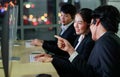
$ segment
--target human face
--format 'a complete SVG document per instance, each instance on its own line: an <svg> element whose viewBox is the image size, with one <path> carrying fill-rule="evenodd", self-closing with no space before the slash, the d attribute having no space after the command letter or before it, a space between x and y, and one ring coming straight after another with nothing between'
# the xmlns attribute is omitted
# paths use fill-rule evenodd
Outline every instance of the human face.
<svg viewBox="0 0 120 77"><path fill-rule="evenodd" d="M62 12L61 13L60 19L61 23L61 24L66 25L70 23L73 19L72 19L70 14L66 14Z"/></svg>
<svg viewBox="0 0 120 77"><path fill-rule="evenodd" d="M77 35L84 34L85 34L85 33L87 30L87 24L82 18L80 14L76 14L75 16L74 27Z"/></svg>
<svg viewBox="0 0 120 77"><path fill-rule="evenodd" d="M92 38L93 40L97 40L96 37L97 37L96 32L96 28L97 28L95 24L93 24L93 18L91 21L90 29L92 34Z"/></svg>

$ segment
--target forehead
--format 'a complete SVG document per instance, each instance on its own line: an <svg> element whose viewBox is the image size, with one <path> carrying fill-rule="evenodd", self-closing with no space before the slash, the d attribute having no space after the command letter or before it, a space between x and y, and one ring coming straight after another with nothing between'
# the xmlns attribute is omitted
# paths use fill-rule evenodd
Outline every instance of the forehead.
<svg viewBox="0 0 120 77"><path fill-rule="evenodd" d="M75 16L75 20L79 21L83 21L82 16L80 14L76 14Z"/></svg>

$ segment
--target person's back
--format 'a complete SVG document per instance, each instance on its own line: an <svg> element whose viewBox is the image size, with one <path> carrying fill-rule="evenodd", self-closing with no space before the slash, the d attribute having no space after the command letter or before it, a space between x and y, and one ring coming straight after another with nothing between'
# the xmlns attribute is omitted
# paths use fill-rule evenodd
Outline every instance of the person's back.
<svg viewBox="0 0 120 77"><path fill-rule="evenodd" d="M93 50L95 52L92 52L90 57L88 61L88 65L89 64L91 65L93 69L97 69L93 71L96 71L99 75L101 77L120 77L120 73L119 75L120 71L120 39L117 35L112 32L108 32L104 34L100 39L96 41L96 44ZM95 54L97 56L92 56Z"/></svg>
<svg viewBox="0 0 120 77"><path fill-rule="evenodd" d="M120 77L120 39L116 34L118 31L118 26L120 25L118 25L120 21L120 14L118 10L114 7L110 5L104 5L106 6L101 6L95 9L93 13L93 18L92 23L90 28L91 28L92 35L92 39L96 41L96 43L88 60L88 64L91 68L91 70L89 70L89 72L92 71L91 74L92 75L88 74L90 76L85 76L88 77Z"/></svg>

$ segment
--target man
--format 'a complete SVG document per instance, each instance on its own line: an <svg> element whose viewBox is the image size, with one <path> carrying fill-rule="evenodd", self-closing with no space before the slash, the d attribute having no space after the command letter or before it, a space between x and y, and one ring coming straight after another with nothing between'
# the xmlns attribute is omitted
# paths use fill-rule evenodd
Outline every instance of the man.
<svg viewBox="0 0 120 77"><path fill-rule="evenodd" d="M61 29L60 35L61 37L66 39L67 40L72 44L70 45L74 45L74 42L77 36L76 35L75 30L73 25L73 21L76 13L76 8L71 4L67 4L67 3L63 5L60 10L61 14L60 19L62 26L61 25L62 31ZM32 41L32 44L35 45L41 45L43 48L49 52L51 52L55 54L56 55L63 56L64 57L68 57L69 56L68 53L64 52L58 48L57 44L57 40L53 41L40 40L36 39Z"/></svg>
<svg viewBox="0 0 120 77"><path fill-rule="evenodd" d="M87 75L89 75L92 77L120 77L120 38L115 34L119 31L118 30L120 19L120 13L116 7L109 5L105 5L107 6L102 6L95 9L93 13L93 18L90 29L91 29L92 35L92 39L96 41L96 44L92 51L92 52L88 60L87 65L90 68L88 72L92 71L93 72ZM84 74L86 73L85 71ZM85 76L87 77L89 76Z"/></svg>

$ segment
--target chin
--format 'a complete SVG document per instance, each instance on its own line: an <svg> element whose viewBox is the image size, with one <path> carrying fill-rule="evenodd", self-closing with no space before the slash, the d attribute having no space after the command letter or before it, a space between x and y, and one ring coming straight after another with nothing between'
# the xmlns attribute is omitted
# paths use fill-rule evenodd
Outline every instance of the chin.
<svg viewBox="0 0 120 77"><path fill-rule="evenodd" d="M82 34L80 32L76 32L77 36L78 35Z"/></svg>
<svg viewBox="0 0 120 77"><path fill-rule="evenodd" d="M95 41L98 40L94 37L91 38Z"/></svg>

